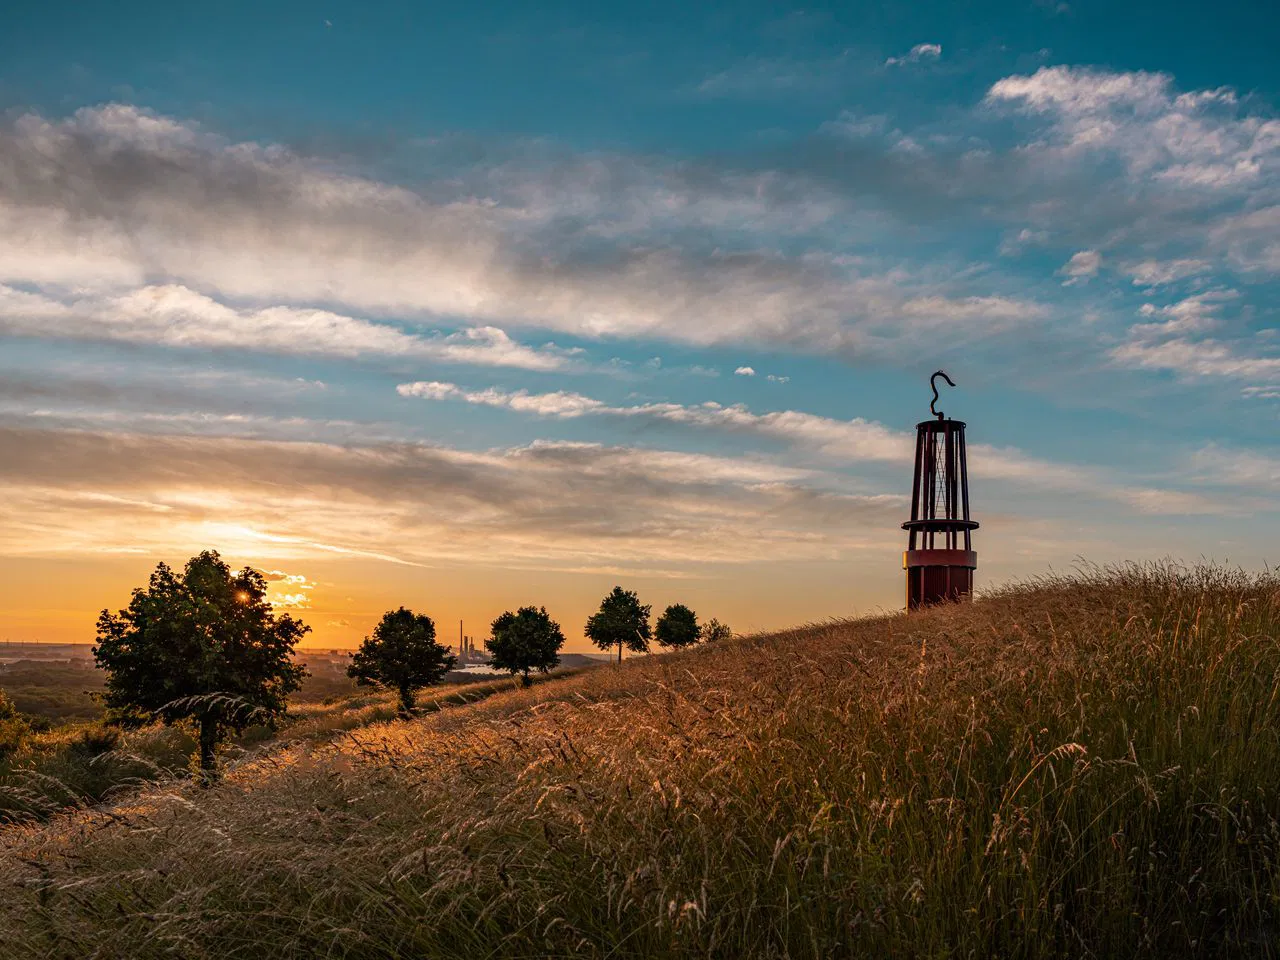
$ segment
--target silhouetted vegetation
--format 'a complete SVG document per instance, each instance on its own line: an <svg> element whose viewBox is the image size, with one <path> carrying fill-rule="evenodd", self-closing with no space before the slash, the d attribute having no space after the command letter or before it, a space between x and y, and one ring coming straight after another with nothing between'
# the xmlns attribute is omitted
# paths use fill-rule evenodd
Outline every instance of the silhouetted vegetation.
<svg viewBox="0 0 1280 960"><path fill-rule="evenodd" d="M429 616L400 607L397 611L388 611L375 627L372 636L366 638L354 656L348 672L359 683L385 687L398 693L401 710L408 714L415 705L414 688L437 684L455 666L457 659L446 647L436 642L435 624Z"/></svg>
<svg viewBox="0 0 1280 960"><path fill-rule="evenodd" d="M615 586L611 593L604 598L598 611L589 618L585 627L585 636L599 648L607 651L617 646L618 662L622 661L623 646L634 652L641 653L648 651L651 632L649 621L651 606L640 604L637 594Z"/></svg>
<svg viewBox="0 0 1280 960"><path fill-rule="evenodd" d="M704 644L732 639L733 635L731 628L717 619L711 617L701 628L701 639Z"/></svg>
<svg viewBox="0 0 1280 960"><path fill-rule="evenodd" d="M694 611L681 603L668 606L655 625L654 636L659 645L668 648L681 648L698 643L700 639L700 629Z"/></svg>
<svg viewBox="0 0 1280 960"><path fill-rule="evenodd" d="M522 675L522 684L529 687L531 671L548 672L559 664L559 652L565 641L559 625L551 619L544 608L526 606L513 613L507 611L494 620L491 626L491 638L486 645L490 656L490 665L496 669Z"/></svg>
<svg viewBox="0 0 1280 960"><path fill-rule="evenodd" d="M200 765L203 771L213 771L217 744L230 731L241 731L253 724L269 722L286 710L288 694L299 687L304 671L291 660L294 646L310 628L286 614L277 617L265 598L266 580L251 567L234 574L215 552L206 551L189 561L180 576L161 562L154 571L146 588L135 588L129 606L115 614L104 610L99 618L94 658L107 673L105 701L111 721L133 727L156 720L169 724L192 720L198 729Z"/></svg>

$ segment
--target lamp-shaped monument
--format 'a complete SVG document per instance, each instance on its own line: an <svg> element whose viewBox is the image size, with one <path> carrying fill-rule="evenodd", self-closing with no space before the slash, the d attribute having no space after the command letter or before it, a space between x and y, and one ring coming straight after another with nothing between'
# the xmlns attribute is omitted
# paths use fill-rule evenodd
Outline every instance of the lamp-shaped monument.
<svg viewBox="0 0 1280 960"><path fill-rule="evenodd" d="M909 534L908 548L903 555L908 610L939 602L964 600L971 595L978 554L972 549L971 532L980 525L970 518L965 440L965 423L945 418L935 405L939 398L935 381L940 376L952 387L956 384L940 369L930 378L933 395L930 408L936 419L917 424L911 519L901 525Z"/></svg>

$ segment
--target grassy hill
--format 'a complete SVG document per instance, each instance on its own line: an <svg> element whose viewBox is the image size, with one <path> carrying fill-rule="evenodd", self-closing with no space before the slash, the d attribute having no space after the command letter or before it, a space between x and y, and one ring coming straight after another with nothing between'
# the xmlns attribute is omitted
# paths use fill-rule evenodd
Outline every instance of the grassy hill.
<svg viewBox="0 0 1280 960"><path fill-rule="evenodd" d="M413 957L1268 956L1280 939L1280 579L1204 568L1134 567L1012 587L969 605L904 616L822 624L609 667L452 707L411 722L374 723L333 739L304 741L238 766L219 787L157 787L117 807L0 833L0 940L16 957Z"/></svg>

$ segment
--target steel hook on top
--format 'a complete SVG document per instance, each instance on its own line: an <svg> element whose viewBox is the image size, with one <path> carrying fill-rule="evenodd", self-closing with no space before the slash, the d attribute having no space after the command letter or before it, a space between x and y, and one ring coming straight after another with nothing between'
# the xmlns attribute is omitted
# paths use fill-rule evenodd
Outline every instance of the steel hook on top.
<svg viewBox="0 0 1280 960"><path fill-rule="evenodd" d="M930 383L933 393L933 397L930 404L930 411L940 420L944 420L944 412L936 410L935 405L939 399L939 395L935 380L940 376L951 386L955 387L956 385L946 373L941 369L932 374L930 379Z"/></svg>

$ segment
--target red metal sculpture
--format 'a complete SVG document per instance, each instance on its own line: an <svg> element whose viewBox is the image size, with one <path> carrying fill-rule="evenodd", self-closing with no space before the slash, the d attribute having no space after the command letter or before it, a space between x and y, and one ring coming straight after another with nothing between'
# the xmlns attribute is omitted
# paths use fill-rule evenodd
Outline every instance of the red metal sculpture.
<svg viewBox="0 0 1280 960"><path fill-rule="evenodd" d="M939 398L935 381L940 376L952 387L956 384L940 369L930 379L933 395L930 408L936 419L917 424L911 519L901 526L910 533L908 547L902 558L906 572L908 609L945 601L959 601L971 596L978 554L972 549L971 532L980 525L970 517L964 423L946 418L935 406Z"/></svg>

